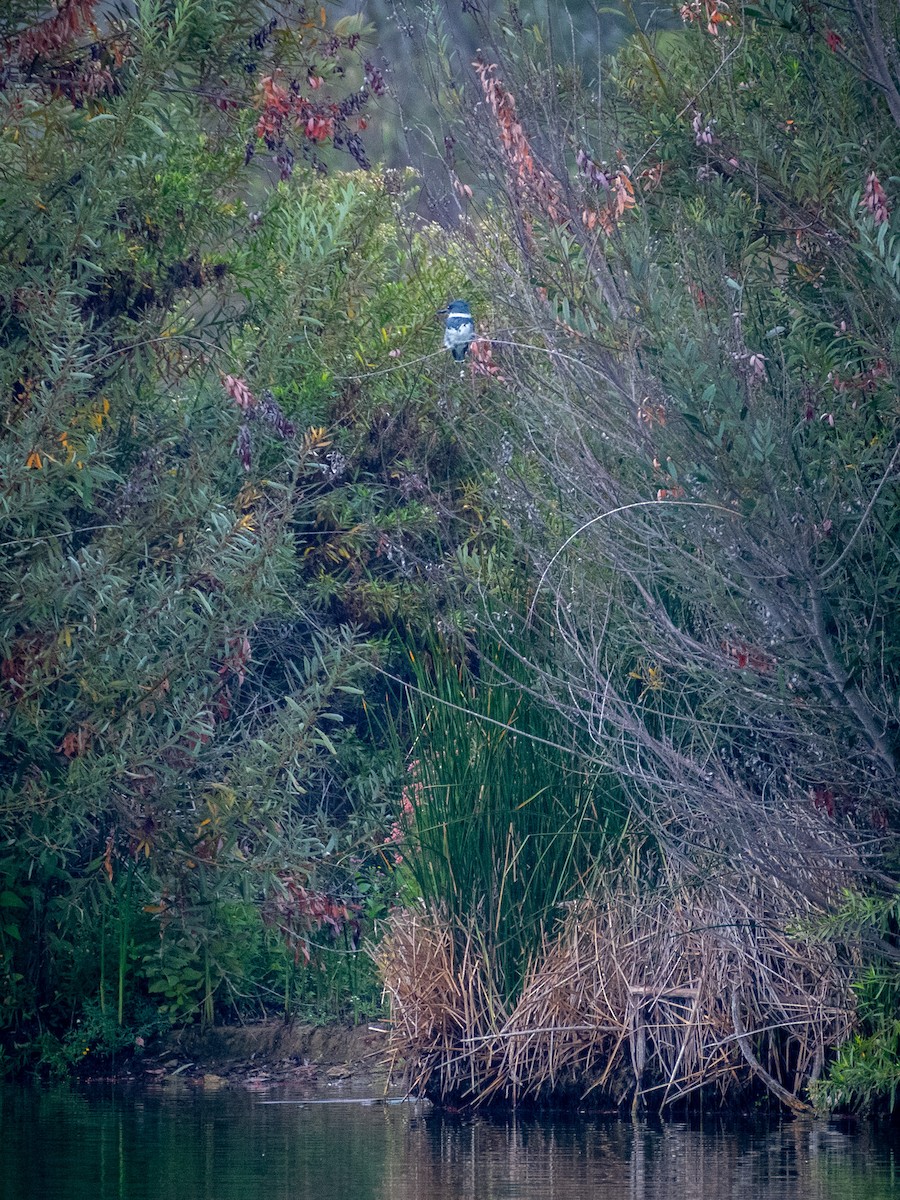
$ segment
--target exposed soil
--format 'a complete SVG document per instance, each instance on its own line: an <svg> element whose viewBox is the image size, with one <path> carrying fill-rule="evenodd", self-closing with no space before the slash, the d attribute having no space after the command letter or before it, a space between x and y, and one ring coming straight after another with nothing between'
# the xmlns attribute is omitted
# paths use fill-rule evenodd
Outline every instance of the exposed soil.
<svg viewBox="0 0 900 1200"><path fill-rule="evenodd" d="M375 1025L346 1026L342 1025L314 1026L272 1020L243 1026L201 1029L190 1027L176 1031L157 1044L136 1047L133 1056L110 1070L93 1073L87 1063L81 1077L84 1082L135 1082L200 1087L209 1090L235 1086L254 1091L295 1090L313 1084L350 1082L384 1090L387 1078L384 1063L388 1036Z"/></svg>

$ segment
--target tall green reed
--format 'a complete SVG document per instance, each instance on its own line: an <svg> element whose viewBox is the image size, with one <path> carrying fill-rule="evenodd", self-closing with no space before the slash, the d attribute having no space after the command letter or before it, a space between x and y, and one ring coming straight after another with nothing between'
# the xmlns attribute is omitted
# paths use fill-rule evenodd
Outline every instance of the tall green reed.
<svg viewBox="0 0 900 1200"><path fill-rule="evenodd" d="M529 968L567 903L583 894L604 859L618 860L626 810L613 778L599 770L561 718L535 701L516 681L523 669L506 654L481 659L478 674L437 651L422 657L411 654L416 684L407 691L414 741L404 798L406 839L401 855L428 910L448 921L460 945L475 942L496 994L507 1004L516 999Z"/></svg>

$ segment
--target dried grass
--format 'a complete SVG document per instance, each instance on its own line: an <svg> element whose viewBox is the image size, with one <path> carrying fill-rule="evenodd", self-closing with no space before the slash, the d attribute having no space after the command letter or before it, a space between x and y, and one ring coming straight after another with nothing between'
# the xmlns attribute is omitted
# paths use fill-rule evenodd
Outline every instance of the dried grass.
<svg viewBox="0 0 900 1200"><path fill-rule="evenodd" d="M378 956L392 1010L392 1052L395 1068L402 1064L410 1087L440 1099L473 1102L501 1099L511 1104L563 1094L665 1107L704 1087L726 1099L755 1080L796 1112L809 1108L802 1095L822 1070L828 1050L847 1037L853 1021L849 974L828 945L785 930L785 922L753 896L733 894L722 885L642 894L632 881L618 885L604 900L575 904L528 973L518 1003L506 1012L492 980L492 965L475 925L454 932L440 914L406 911L396 914Z"/></svg>

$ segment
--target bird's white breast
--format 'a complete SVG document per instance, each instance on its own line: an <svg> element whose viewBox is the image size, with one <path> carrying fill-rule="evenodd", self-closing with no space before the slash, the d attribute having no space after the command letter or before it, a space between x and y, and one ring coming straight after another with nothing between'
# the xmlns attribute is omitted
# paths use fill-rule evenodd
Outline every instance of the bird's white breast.
<svg viewBox="0 0 900 1200"><path fill-rule="evenodd" d="M462 344L468 344L473 339L474 331L474 323L470 320L466 320L454 328L449 325L446 327L444 337L444 347L451 349Z"/></svg>

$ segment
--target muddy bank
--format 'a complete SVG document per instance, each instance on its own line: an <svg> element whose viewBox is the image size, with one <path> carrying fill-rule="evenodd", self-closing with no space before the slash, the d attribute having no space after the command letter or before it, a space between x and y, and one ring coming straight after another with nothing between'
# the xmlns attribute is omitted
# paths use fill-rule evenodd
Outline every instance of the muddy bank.
<svg viewBox="0 0 900 1200"><path fill-rule="evenodd" d="M369 1084L376 1089L386 1085L387 1034L370 1025L349 1026L339 1025L317 1026L273 1020L236 1027L184 1028L146 1046L136 1046L133 1055L110 1070L93 1071L87 1062L80 1074L83 1082L129 1081L213 1089L232 1086L261 1092L311 1084L352 1082Z"/></svg>

